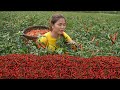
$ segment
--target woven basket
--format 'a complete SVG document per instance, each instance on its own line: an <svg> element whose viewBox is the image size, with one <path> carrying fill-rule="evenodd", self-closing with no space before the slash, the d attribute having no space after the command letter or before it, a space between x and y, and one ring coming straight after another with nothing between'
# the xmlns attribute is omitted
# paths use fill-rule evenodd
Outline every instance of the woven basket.
<svg viewBox="0 0 120 90"><path fill-rule="evenodd" d="M30 36L26 34L32 30L48 30L49 32L49 28L45 26L31 26L23 30L23 34L21 35L23 36L29 40L35 40L39 37L35 36Z"/></svg>

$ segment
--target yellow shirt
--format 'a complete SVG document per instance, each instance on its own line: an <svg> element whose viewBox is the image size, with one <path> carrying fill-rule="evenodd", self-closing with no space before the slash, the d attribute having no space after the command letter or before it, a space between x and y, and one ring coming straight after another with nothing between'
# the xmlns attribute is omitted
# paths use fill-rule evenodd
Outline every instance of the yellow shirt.
<svg viewBox="0 0 120 90"><path fill-rule="evenodd" d="M39 37L37 41L40 43L44 43L45 45L48 49L53 51L57 48L59 47L56 45L56 43L57 39L52 37L51 34L51 32L49 32L45 33L42 37ZM69 35L64 32L63 31L63 35L66 39L68 43L69 42L72 40Z"/></svg>

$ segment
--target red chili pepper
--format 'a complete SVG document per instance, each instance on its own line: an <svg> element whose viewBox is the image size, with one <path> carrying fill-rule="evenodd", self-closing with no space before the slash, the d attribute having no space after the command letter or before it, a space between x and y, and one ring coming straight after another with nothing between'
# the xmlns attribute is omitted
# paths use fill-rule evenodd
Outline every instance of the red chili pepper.
<svg viewBox="0 0 120 90"><path fill-rule="evenodd" d="M53 79L58 79L56 78L63 79L101 79L120 79L120 57L110 56L98 56L90 58L82 58L73 56L65 55L48 55L40 56L29 54L8 54L10 55L0 56L0 79L12 78L21 79L19 78L34 79L41 78L48 79L46 78Z"/></svg>
<svg viewBox="0 0 120 90"><path fill-rule="evenodd" d="M38 36L39 34L42 35L48 32L50 30L30 30L30 31L26 33L26 35L31 36Z"/></svg>

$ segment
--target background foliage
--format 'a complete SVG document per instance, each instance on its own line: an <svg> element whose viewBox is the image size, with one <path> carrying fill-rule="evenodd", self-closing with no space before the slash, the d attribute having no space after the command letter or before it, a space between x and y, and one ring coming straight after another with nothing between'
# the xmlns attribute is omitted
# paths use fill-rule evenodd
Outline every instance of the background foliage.
<svg viewBox="0 0 120 90"><path fill-rule="evenodd" d="M76 12L58 11L0 11L0 55L4 55L8 54L17 53L23 54L24 53L29 53L39 55L52 54L56 53L61 54L65 54L67 51L71 55L83 57L100 56L120 56L120 16L119 11L95 11L83 11ZM26 28L30 26L38 25L49 26L49 20L52 15L56 13L59 13L64 15L67 21L67 24L66 33L71 36L71 38L77 42L77 43L81 44L83 49L82 50L79 48L75 51L71 49L68 49L68 47L64 46L60 48L56 51L54 53L46 50L41 49L43 48L37 49L36 44L31 41L28 42L30 43L26 45L23 41L22 36L21 38L22 31ZM111 38L110 36L114 37L115 33L119 33L118 34L116 37L115 44L112 44Z"/></svg>

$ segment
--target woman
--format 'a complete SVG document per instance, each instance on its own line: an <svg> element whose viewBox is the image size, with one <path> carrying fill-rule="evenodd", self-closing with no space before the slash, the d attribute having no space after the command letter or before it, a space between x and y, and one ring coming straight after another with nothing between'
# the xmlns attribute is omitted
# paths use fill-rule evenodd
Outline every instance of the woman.
<svg viewBox="0 0 120 90"><path fill-rule="evenodd" d="M42 45L43 42L44 46L48 48L48 49L53 51L59 47L60 46L56 44L56 43L58 39L59 38L63 37L67 40L65 41L71 44L76 44L70 37L69 35L65 33L66 24L66 20L65 20L64 16L63 16L59 14L56 14L52 16L50 23L50 31L46 33L41 37L38 38L37 43L40 43Z"/></svg>

